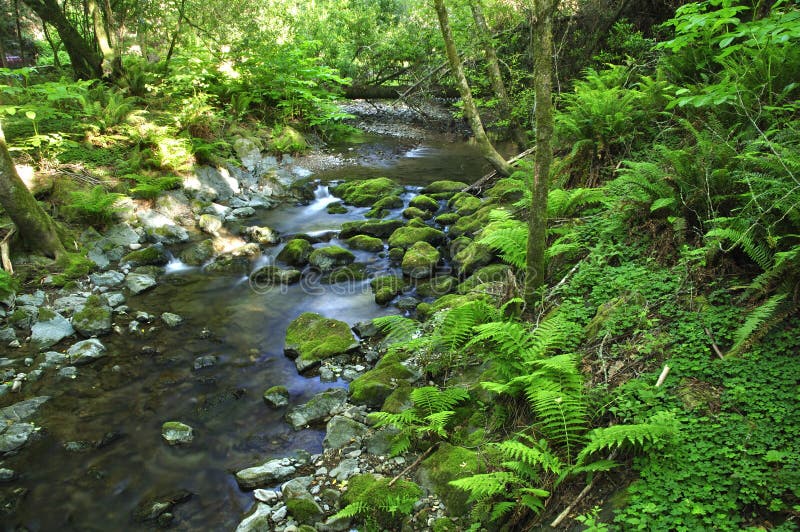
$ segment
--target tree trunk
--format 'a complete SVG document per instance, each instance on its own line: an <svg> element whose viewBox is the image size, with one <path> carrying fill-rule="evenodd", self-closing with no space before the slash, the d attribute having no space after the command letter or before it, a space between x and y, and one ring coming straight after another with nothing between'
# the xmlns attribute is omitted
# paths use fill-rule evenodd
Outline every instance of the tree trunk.
<svg viewBox="0 0 800 532"><path fill-rule="evenodd" d="M55 27L70 58L75 76L80 79L100 79L102 75L101 58L83 38L77 30L67 19L58 4L55 0L23 0L39 17L44 23L48 23Z"/></svg>
<svg viewBox="0 0 800 532"><path fill-rule="evenodd" d="M57 46L51 35L47 27L47 23L43 22L42 24L45 37L53 53L53 66L58 70L60 70L62 65L61 64L58 55L61 44L60 42Z"/></svg>
<svg viewBox="0 0 800 532"><path fill-rule="evenodd" d="M528 141L527 137L517 121L513 117L511 113L512 107L511 102L505 87L496 50L492 41L492 34L486 22L480 0L471 0L470 5L480 41L483 47L487 63L487 69L492 87L499 104L498 108L501 118L509 123L509 131L514 142L524 149Z"/></svg>
<svg viewBox="0 0 800 532"><path fill-rule="evenodd" d="M439 21L442 35L445 43L446 52L451 66L464 107L464 113L469 123L481 153L501 175L507 176L511 174L512 168L495 149L489 140L483 127L481 119L473 99L469 85L464 73L463 67L456 49L444 0L433 0Z"/></svg>
<svg viewBox="0 0 800 532"><path fill-rule="evenodd" d="M0 204L12 220L16 227L23 245L29 249L39 251L50 257L58 258L64 255L66 251L60 238L58 228L50 216L46 213L28 190L18 174L8 151L1 123L0 126Z"/></svg>
<svg viewBox="0 0 800 532"><path fill-rule="evenodd" d="M1 27L0 29L0 67L7 68L6 57L6 53L4 44L5 36Z"/></svg>
<svg viewBox="0 0 800 532"><path fill-rule="evenodd" d="M533 80L536 102L535 116L536 132L535 138L536 148L533 179L531 186L532 196L529 215L526 272L524 291L524 298L529 307L535 303L538 290L543 286L545 278L545 265L548 185L552 155L551 139L553 134L552 89L553 55L552 20L557 0L532 0L531 13L531 45L534 62L534 76Z"/></svg>
<svg viewBox="0 0 800 532"><path fill-rule="evenodd" d="M165 72L169 72L168 67L176 45L178 38L180 34L185 11L185 0L181 0L178 9L178 18L175 31L171 39L164 63L164 68Z"/></svg>
<svg viewBox="0 0 800 532"><path fill-rule="evenodd" d="M101 67L103 78L112 81L118 79L122 76L122 67L121 58L118 51L118 47L115 44L114 34L110 29L113 25L113 14L108 3L103 1L103 9L100 8L95 0L88 0L87 6L91 16L95 37L102 56Z"/></svg>
<svg viewBox="0 0 800 532"><path fill-rule="evenodd" d="M19 6L19 0L15 0L14 4L16 23L16 33L19 49L19 54L22 66L26 66L25 48L22 36L20 15Z"/></svg>

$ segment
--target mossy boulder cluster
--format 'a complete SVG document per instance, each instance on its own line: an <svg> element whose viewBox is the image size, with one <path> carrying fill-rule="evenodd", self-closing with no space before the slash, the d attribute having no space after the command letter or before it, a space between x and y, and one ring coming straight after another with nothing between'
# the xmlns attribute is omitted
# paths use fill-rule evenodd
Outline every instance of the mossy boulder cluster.
<svg viewBox="0 0 800 532"><path fill-rule="evenodd" d="M288 326L284 349L285 354L294 359L299 372L306 371L318 365L324 359L345 353L357 348L359 344L353 335L348 325L344 322L308 312L302 314Z"/></svg>
<svg viewBox="0 0 800 532"><path fill-rule="evenodd" d="M373 206L383 198L399 195L402 191L402 187L390 179L385 177L380 177L371 179L347 181L337 186L333 189L333 193L347 204L362 207Z"/></svg>

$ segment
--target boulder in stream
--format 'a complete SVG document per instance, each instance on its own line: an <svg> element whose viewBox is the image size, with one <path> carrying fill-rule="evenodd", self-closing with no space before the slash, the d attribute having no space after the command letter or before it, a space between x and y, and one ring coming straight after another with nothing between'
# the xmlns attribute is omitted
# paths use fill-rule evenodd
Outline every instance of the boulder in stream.
<svg viewBox="0 0 800 532"><path fill-rule="evenodd" d="M314 396L311 400L304 404L296 406L286 413L286 419L295 430L299 430L307 425L320 422L342 407L347 399L347 391L342 388L333 388Z"/></svg>
<svg viewBox="0 0 800 532"><path fill-rule="evenodd" d="M75 333L74 329L71 323L60 314L41 307L38 314L39 321L34 324L31 329L31 341L34 346L41 350L45 349L54 345L63 339Z"/></svg>
<svg viewBox="0 0 800 532"><path fill-rule="evenodd" d="M193 439L193 428L181 422L173 421L167 421L162 426L162 436L169 445L180 445L190 443Z"/></svg>
<svg viewBox="0 0 800 532"><path fill-rule="evenodd" d="M323 272L329 272L339 267L345 266L355 261L355 256L349 251L339 246L334 245L316 249L309 255L309 263L317 269Z"/></svg>
<svg viewBox="0 0 800 532"><path fill-rule="evenodd" d="M324 359L349 352L359 347L359 342L354 337L347 323L337 320L323 317L319 314L306 312L302 314L288 326L284 350L287 356L294 359L299 371L304 371L316 366Z"/></svg>
<svg viewBox="0 0 800 532"><path fill-rule="evenodd" d="M290 458L271 459L261 465L241 470L236 473L236 478L237 482L242 489L251 489L266 486L270 486L282 482L292 476L296 470L294 463Z"/></svg>

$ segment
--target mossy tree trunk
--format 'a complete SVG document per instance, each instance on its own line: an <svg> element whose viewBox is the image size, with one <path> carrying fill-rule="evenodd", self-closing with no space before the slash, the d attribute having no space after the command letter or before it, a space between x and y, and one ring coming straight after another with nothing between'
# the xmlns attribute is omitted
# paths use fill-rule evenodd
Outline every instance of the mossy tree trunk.
<svg viewBox="0 0 800 532"><path fill-rule="evenodd" d="M70 58L75 76L80 79L100 79L102 75L102 59L67 18L56 0L23 0L38 16L43 22L51 24L56 30Z"/></svg>
<svg viewBox="0 0 800 532"><path fill-rule="evenodd" d="M16 226L21 242L26 248L41 252L50 257L59 258L67 253L61 240L57 226L50 216L45 212L27 188L19 176L13 163L6 145L4 134L0 123L0 204Z"/></svg>
<svg viewBox="0 0 800 532"><path fill-rule="evenodd" d="M517 121L512 114L512 105L504 83L496 50L494 46L492 35L485 18L481 4L483 0L470 0L470 6L478 33L478 37L484 50L488 73L493 90L498 101L499 116L509 123L509 132L513 140L523 149L527 145L528 139Z"/></svg>
<svg viewBox="0 0 800 532"><path fill-rule="evenodd" d="M470 87L466 78L461 60L457 52L449 21L447 10L443 0L434 0L434 4L437 14L448 58L463 104L464 112L482 155L488 160L499 174L506 176L511 174L512 168L493 146L487 136L472 96Z"/></svg>
<svg viewBox="0 0 800 532"><path fill-rule="evenodd" d="M87 7L91 17L96 41L101 52L102 59L101 66L103 78L112 81L120 78L123 74L122 64L117 36L113 30L114 26L114 19L110 4L108 0L100 0L100 4L95 0L88 0Z"/></svg>
<svg viewBox="0 0 800 532"><path fill-rule="evenodd" d="M552 150L551 141L553 132L552 87L553 58L552 20L557 0L531 0L531 46L534 63L534 76L533 80L536 102L535 116L536 132L535 136L536 148L533 177L531 186L532 198L529 212L526 274L524 290L524 299L529 306L534 304L538 291L544 285L547 218L547 201L550 169L552 160Z"/></svg>

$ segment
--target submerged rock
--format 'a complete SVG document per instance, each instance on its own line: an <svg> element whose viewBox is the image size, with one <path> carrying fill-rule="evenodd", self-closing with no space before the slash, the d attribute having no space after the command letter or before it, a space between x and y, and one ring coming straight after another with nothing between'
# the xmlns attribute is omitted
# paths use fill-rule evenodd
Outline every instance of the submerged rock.
<svg viewBox="0 0 800 532"><path fill-rule="evenodd" d="M39 396L34 398L15 403L0 410L0 454L8 453L15 451L25 445L33 434L39 429L32 423L25 422L36 413L41 405L51 398L48 396Z"/></svg>
<svg viewBox="0 0 800 532"><path fill-rule="evenodd" d="M193 439L193 428L181 422L171 421L163 423L162 428L162 436L169 445L178 445L190 443Z"/></svg>
<svg viewBox="0 0 800 532"><path fill-rule="evenodd" d="M274 386L264 391L263 398L264 402L269 406L273 408L281 408L287 406L289 403L289 390L284 386Z"/></svg>
<svg viewBox="0 0 800 532"><path fill-rule="evenodd" d="M349 251L339 246L328 246L322 248L316 249L309 255L309 263L317 269L323 272L328 272L340 267L353 263L356 257Z"/></svg>
<svg viewBox="0 0 800 532"><path fill-rule="evenodd" d="M178 326L183 322L183 318L179 315L169 312L165 312L160 315L161 320L166 326L170 328L174 328Z"/></svg>
<svg viewBox="0 0 800 532"><path fill-rule="evenodd" d="M126 278L125 283L127 288L135 295L154 287L157 283L156 279L149 275L141 273L131 272Z"/></svg>

